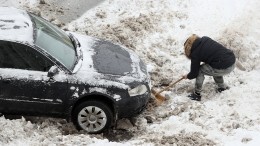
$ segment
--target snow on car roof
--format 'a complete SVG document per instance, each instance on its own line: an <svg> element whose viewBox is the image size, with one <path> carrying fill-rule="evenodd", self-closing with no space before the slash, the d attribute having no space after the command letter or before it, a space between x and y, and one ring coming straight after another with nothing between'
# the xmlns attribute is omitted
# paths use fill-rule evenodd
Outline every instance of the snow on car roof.
<svg viewBox="0 0 260 146"><path fill-rule="evenodd" d="M18 9L13 7L0 7L0 40L6 40L26 43L33 44L33 25L31 20L27 12L23 10Z"/></svg>

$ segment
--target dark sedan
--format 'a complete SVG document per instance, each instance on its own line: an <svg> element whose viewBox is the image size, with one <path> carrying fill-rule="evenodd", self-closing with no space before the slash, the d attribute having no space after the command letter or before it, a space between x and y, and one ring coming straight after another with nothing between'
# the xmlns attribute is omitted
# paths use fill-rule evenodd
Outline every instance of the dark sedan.
<svg viewBox="0 0 260 146"><path fill-rule="evenodd" d="M145 64L140 59L137 55L130 50L120 45L103 40L70 32L65 32L43 19L25 11L14 8L6 7L0 7L0 112L4 114L47 116L65 118L72 121L78 129L82 129L90 133L99 133L112 126L119 118L130 117L140 113L145 107L150 97L149 79L147 73Z"/></svg>

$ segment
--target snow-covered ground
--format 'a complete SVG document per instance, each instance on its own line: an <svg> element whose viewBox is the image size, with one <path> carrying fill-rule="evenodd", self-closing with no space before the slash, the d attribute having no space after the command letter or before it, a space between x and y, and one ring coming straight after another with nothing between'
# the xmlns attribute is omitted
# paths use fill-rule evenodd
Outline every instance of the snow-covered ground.
<svg viewBox="0 0 260 146"><path fill-rule="evenodd" d="M62 25L63 29L110 40L124 45L135 51L148 64L153 84L158 90L164 87L160 85L174 81L189 72L189 60L183 55L183 43L188 35L195 33L201 36L206 35L218 41L235 52L237 59L237 65L233 72L225 77L226 84L232 88L219 94L215 92L216 86L211 77L206 77L203 89L201 102L191 101L186 97L193 88L194 80L186 80L182 81L169 91L163 92L170 98L159 106L149 105L144 113L134 119L134 126L126 118L119 121L117 129L98 135L89 135L75 130L72 124L60 119L27 117L14 120L10 120L4 117L0 117L0 145L112 145L202 145L245 145L256 146L260 145L260 48L259 44L260 34L260 15L259 11L260 1L256 0L195 0L106 0L98 6L88 11L78 19L70 23ZM44 17L56 23L60 23L55 12L52 16L44 14L42 9L46 9L45 4L39 4L39 0L21 0L15 1L0 0L0 5L11 5L29 10L36 13L40 13ZM56 8L52 6L47 9Z"/></svg>

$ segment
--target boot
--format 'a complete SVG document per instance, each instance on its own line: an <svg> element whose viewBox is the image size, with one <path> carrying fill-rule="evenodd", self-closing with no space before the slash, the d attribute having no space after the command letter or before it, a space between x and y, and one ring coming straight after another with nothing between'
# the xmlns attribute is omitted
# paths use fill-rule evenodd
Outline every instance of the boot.
<svg viewBox="0 0 260 146"><path fill-rule="evenodd" d="M224 88L220 87L218 88L217 89L217 93L220 93L231 88L228 87L226 87Z"/></svg>
<svg viewBox="0 0 260 146"><path fill-rule="evenodd" d="M201 101L201 97L200 93L198 93L194 91L192 94L188 95L188 97L192 100Z"/></svg>

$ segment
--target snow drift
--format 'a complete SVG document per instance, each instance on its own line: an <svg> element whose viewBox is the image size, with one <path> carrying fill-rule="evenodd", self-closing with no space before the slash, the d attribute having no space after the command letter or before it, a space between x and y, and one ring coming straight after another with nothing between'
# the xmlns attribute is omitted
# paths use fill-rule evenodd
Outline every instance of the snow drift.
<svg viewBox="0 0 260 146"><path fill-rule="evenodd" d="M148 65L152 81L152 85L161 88L189 71L189 62L183 54L183 44L185 40L192 32L201 36L206 35L218 41L235 52L237 60L236 69L229 75L225 76L225 82L232 88L220 94L215 92L216 85L211 77L206 77L204 83L201 102L190 101L186 96L193 88L193 80L187 80L183 81L169 91L163 92L170 97L163 105L156 107L151 104L144 113L134 119L134 126L126 119L120 120L116 129L100 135L89 135L76 131L71 124L59 119L25 117L20 119L9 120L2 116L0 120L1 129L0 134L0 145L122 145L260 145L260 127L260 93L259 83L260 77L260 51L259 47L260 31L260 15L258 11L260 2L256 0L247 1L243 0L214 0L210 1L202 0L193 1L189 0L160 0L156 1L150 0L145 1L139 0L107 0L98 6L88 11L77 20L65 25L54 19L56 14L52 13L45 18L59 24L64 29L110 40L128 47L137 53ZM47 9L36 1L20 0L20 4L13 2L17 6L41 14L41 8ZM48 9L55 9L55 6L49 6ZM0 0L0 4L5 2Z"/></svg>

